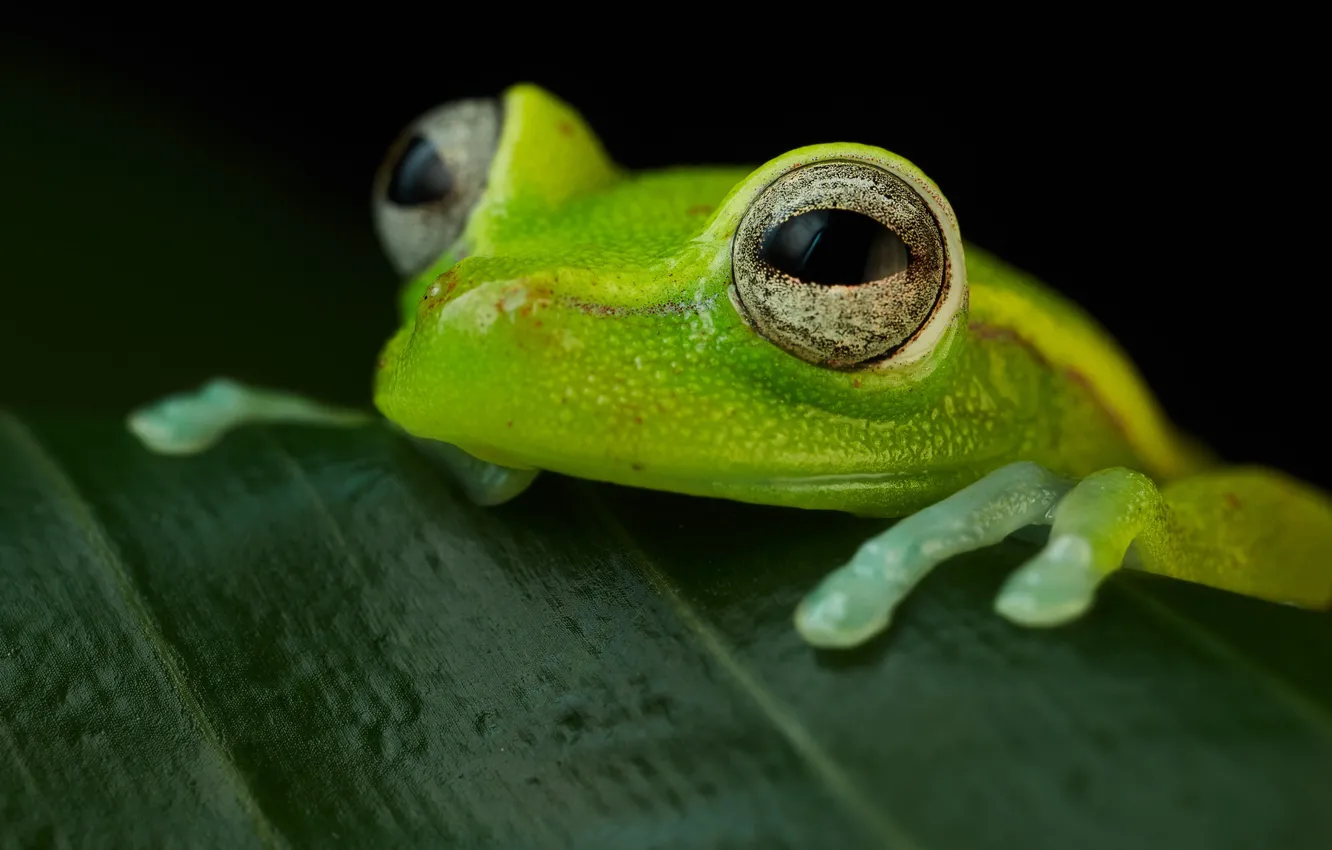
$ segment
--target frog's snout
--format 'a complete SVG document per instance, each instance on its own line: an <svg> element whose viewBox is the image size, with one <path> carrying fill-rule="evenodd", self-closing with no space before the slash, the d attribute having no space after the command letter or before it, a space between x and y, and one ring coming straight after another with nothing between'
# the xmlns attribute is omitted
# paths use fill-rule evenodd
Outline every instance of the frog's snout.
<svg viewBox="0 0 1332 850"><path fill-rule="evenodd" d="M600 335L590 325L598 320L555 295L553 274L469 275L454 268L427 286L412 317L382 351L376 373L375 403L384 414L412 434L458 445L479 457L510 457L515 450L554 451L569 438L573 414L594 420L581 393L584 388L601 388L594 378L607 353L596 343Z"/></svg>

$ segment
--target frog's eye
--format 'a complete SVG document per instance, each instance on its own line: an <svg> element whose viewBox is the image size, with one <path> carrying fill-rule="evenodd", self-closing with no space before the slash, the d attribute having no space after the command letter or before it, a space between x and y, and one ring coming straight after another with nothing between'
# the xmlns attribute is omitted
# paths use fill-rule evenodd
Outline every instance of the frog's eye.
<svg viewBox="0 0 1332 850"><path fill-rule="evenodd" d="M462 232L469 215L484 190L490 163L497 145L501 123L500 103L487 98L449 102L427 113L413 122L394 144L379 171L374 184L374 219L382 246L397 271L405 275L421 271L452 247Z"/></svg>
<svg viewBox="0 0 1332 850"><path fill-rule="evenodd" d="M836 160L812 164L790 171L765 189L746 212L735 235L732 258L735 291L741 306L760 334L795 356L818 365L846 369L887 361L930 324L945 291L948 265L941 226L918 191L898 176L868 163Z"/></svg>

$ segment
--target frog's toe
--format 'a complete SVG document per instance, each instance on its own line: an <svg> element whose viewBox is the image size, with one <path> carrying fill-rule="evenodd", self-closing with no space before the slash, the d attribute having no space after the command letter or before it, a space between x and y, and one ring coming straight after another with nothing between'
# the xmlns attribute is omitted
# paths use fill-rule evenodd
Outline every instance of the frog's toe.
<svg viewBox="0 0 1332 850"><path fill-rule="evenodd" d="M1149 507L1160 500L1153 485L1143 474L1123 468L1112 468L1092 474L1078 483L1056 506L1049 541L1039 554L1010 576L995 601L995 611L1011 621L1024 626L1056 626L1078 618L1090 608L1099 584L1122 565L1125 553L1150 513Z"/></svg>
<svg viewBox="0 0 1332 850"><path fill-rule="evenodd" d="M1016 624L1034 627L1057 626L1078 618L1092 605L1097 587L1105 574L1094 565L1092 546L1083 538L1071 535L1052 538L1044 550L1010 576L996 598L994 606L997 613Z"/></svg>
<svg viewBox="0 0 1332 850"><path fill-rule="evenodd" d="M151 450L165 454L189 454L202 451L215 443L235 422L241 414L242 390L235 382L220 378L209 382L197 392L176 394L134 411L126 419L130 431Z"/></svg>
<svg viewBox="0 0 1332 850"><path fill-rule="evenodd" d="M861 644L888 626L893 606L900 600L900 594L892 592L883 579L848 566L831 574L812 592L805 597L796 610L795 619L796 628L808 643L818 648L847 648Z"/></svg>

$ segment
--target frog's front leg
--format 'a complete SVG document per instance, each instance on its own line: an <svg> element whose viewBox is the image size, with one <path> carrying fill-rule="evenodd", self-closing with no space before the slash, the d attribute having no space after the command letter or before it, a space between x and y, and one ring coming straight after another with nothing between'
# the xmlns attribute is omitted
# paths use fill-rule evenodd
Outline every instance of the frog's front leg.
<svg viewBox="0 0 1332 850"><path fill-rule="evenodd" d="M215 378L196 391L176 394L131 412L126 422L129 429L148 449L162 454L185 455L201 452L215 444L230 431L248 424L288 422L340 427L358 427L376 422L378 418L364 411L327 405L292 393L256 388L225 378ZM450 444L412 437L414 444L462 487L470 499L480 505L491 506L510 500L526 489L539 473L534 469L512 469L483 461Z"/></svg>
<svg viewBox="0 0 1332 850"><path fill-rule="evenodd" d="M174 394L131 412L127 418L127 427L149 449L160 454L181 455L195 454L211 447L230 431L247 424L267 422L295 422L339 426L359 426L375 421L375 417L364 411L331 406L291 393L254 388L227 378L214 378L195 391Z"/></svg>
<svg viewBox="0 0 1332 850"><path fill-rule="evenodd" d="M1332 502L1324 494L1272 470L1232 469L1196 475L1159 490L1146 475L1124 468L1102 470L1073 485L1031 463L1017 463L996 471L946 499L907 518L862 546L850 562L832 573L801 603L796 616L797 628L811 644L823 647L854 647L886 627L894 608L933 566L952 555L989 545L1028 524L1053 523L1045 548L1007 579L994 604L998 613L1023 626L1054 626L1077 618L1091 606L1098 584L1127 561L1134 567L1256 597L1320 610L1332 606Z"/></svg>
<svg viewBox="0 0 1332 850"><path fill-rule="evenodd" d="M413 438L414 444L445 470L448 475L462 487L471 501L478 505L489 507L499 505L512 499L527 489L539 474L538 469L520 469L502 466L482 460L451 444L427 439Z"/></svg>
<svg viewBox="0 0 1332 850"><path fill-rule="evenodd" d="M1019 462L1000 469L934 505L905 518L884 533L864 543L849 562L826 577L801 603L796 613L796 626L809 643L827 649L859 645L887 627L894 609L934 566L954 555L997 543L1014 532L1031 524L1046 523L1059 500L1073 485L1033 463Z"/></svg>

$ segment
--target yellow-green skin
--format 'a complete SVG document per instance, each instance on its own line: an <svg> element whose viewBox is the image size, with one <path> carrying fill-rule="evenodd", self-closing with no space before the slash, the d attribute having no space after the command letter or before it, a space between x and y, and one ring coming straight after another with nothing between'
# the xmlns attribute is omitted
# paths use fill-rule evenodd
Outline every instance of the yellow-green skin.
<svg viewBox="0 0 1332 850"><path fill-rule="evenodd" d="M503 129L485 192L455 249L405 285L402 295L403 324L380 356L374 401L383 414L413 435L452 443L487 461L629 485L754 502L890 517L911 514L1012 461L1028 460L1075 479L1118 465L1142 471L1159 484L1184 479L1207 466L1205 457L1171 427L1132 366L1109 337L1077 307L973 245L964 249L970 297L932 352L913 368L839 371L805 363L758 335L732 302L732 236L755 196L791 167L824 159L861 159L886 165L939 192L913 165L879 148L849 144L819 145L792 151L756 169L695 167L632 173L615 166L577 113L537 87L517 86L505 93ZM1170 553L1185 536L1167 534L1156 569L1248 592L1245 579L1209 580L1190 573L1188 553ZM1222 482L1206 484L1207 498L1175 506L1208 528L1228 503ZM1332 516L1323 497L1290 490L1291 498L1318 523ZM1289 479L1265 471L1261 499L1285 505ZM1318 567L1308 601L1318 604L1327 570ZM1304 554L1313 537L1282 544ZM1211 540L1210 559L1231 544ZM1229 571L1243 573L1239 549Z"/></svg>
<svg viewBox="0 0 1332 850"><path fill-rule="evenodd" d="M793 151L759 168L684 168L631 174L615 167L577 113L539 89L520 85L505 94L505 124L486 192L461 241L467 256L446 255L404 288L402 327L383 352L374 397L381 412L411 433L452 443L488 461L631 485L758 502L896 516L915 511L1002 464L1024 458L1077 477L1108 466L1128 464L1157 476L1178 475L1192 466L1129 365L1106 336L1076 308L975 247L966 248L971 303L924 366L908 376L892 371L834 371L796 359L763 338L745 322L730 299L732 236L752 197L793 165L820 159L862 157L920 173L900 158L876 148L848 144L815 146ZM892 488L856 486L857 477L890 475Z"/></svg>

